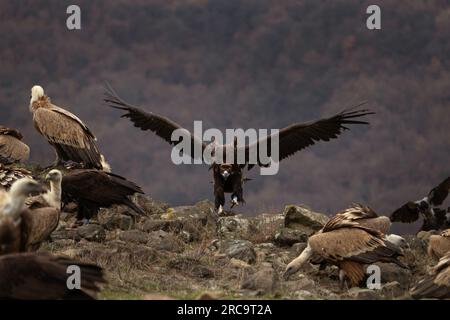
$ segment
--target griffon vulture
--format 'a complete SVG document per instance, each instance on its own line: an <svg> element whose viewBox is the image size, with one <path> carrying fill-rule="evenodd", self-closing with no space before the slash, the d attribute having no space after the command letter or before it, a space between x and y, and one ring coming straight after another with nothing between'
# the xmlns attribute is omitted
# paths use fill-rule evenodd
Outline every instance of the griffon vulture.
<svg viewBox="0 0 450 320"><path fill-rule="evenodd" d="M309 238L307 246L301 254L301 255L288 264L283 275L286 280L293 274L300 270L305 263L314 255L319 256L324 259L326 263L335 265L339 267L339 277L342 289L347 281L353 286L360 284L365 275L364 265L379 262L386 262L395 263L403 268L407 267L401 262L397 258L403 254L400 248L386 239L381 232L363 226L357 222L348 220L338 219L332 219L317 233Z"/></svg>
<svg viewBox="0 0 450 320"><path fill-rule="evenodd" d="M28 208L32 209L48 207L52 207L60 211L61 207L62 187L61 188L62 178L62 172L56 169L52 169L54 170L49 171L45 178L46 181L49 181L50 185L50 190L45 193L35 196L31 197L26 200L26 204Z"/></svg>
<svg viewBox="0 0 450 320"><path fill-rule="evenodd" d="M134 203L129 197L137 193L143 194L142 188L118 175L93 169L76 169L66 173L63 177L62 182L63 202L67 203L74 200L78 205L77 224L86 223L96 214L101 207L109 207L115 204L120 205L124 205L141 215L145 215L144 210Z"/></svg>
<svg viewBox="0 0 450 320"><path fill-rule="evenodd" d="M87 168L103 169L108 171L109 167L100 153L96 143L96 139L94 135L90 130L78 117L66 110L51 103L50 98L45 95L42 87L35 85L31 90L30 110L33 115L33 119L34 125L38 132L46 138L49 144L53 146L57 156L56 165L60 165L67 161L71 161L82 164Z"/></svg>
<svg viewBox="0 0 450 320"><path fill-rule="evenodd" d="M5 190L9 190L12 184L16 181L23 178L32 178L32 174L29 170L22 168L7 166L0 164L0 184Z"/></svg>
<svg viewBox="0 0 450 320"><path fill-rule="evenodd" d="M172 133L178 129L182 129L186 136L191 142L192 150L201 150L203 160L203 152L208 148L215 159L212 165L214 180L215 207L221 214L225 201L224 193L231 193L231 206L237 205L244 202L243 195L243 186L242 169L247 167L248 171L257 164L264 167L268 166L267 160L261 159L258 151L267 147L269 157L272 153L270 149L272 139L279 138L279 151L278 160L280 161L287 158L295 153L312 145L319 141L327 141L337 138L349 125L358 124L369 124L359 118L373 113L366 110L346 110L331 117L307 123L295 123L280 130L278 134L265 137L246 145L238 145L236 138L233 144L219 146L214 141L210 144L203 142L200 137L196 137L173 121L163 116L142 110L129 104L120 98L109 85L104 101L111 107L125 111L122 116L130 119L134 125L142 130L150 130L170 144L175 145L180 141L172 141ZM220 160L225 159L224 155L231 151L233 147L235 157L232 162ZM246 155L242 164L237 162L237 154ZM253 154L257 154L256 163L250 163ZM187 155L194 159L196 154L192 153Z"/></svg>
<svg viewBox="0 0 450 320"><path fill-rule="evenodd" d="M450 227L450 213L437 207L442 205L448 195L450 188L450 177L449 177L441 182L437 187L433 188L425 198L414 202L411 201L405 204L393 212L391 216L391 221L396 222L411 223L417 221L422 214L423 219L423 223L421 230L425 231L434 230L441 230Z"/></svg>
<svg viewBox="0 0 450 320"><path fill-rule="evenodd" d="M26 144L22 142L23 136L18 130L1 126L0 127L0 163L4 164L8 164L20 162L24 162L28 160L30 152L30 148Z"/></svg>
<svg viewBox="0 0 450 320"><path fill-rule="evenodd" d="M430 298L443 299L450 299L450 253L447 253L447 255L441 258L436 266L432 268L431 272L414 287L410 292L412 297L416 299Z"/></svg>
<svg viewBox="0 0 450 320"><path fill-rule="evenodd" d="M447 230L442 231L440 235L431 235L429 239L428 248L428 255L432 258L439 259L443 256L450 252L450 229L445 229Z"/></svg>
<svg viewBox="0 0 450 320"><path fill-rule="evenodd" d="M8 253L34 251L38 249L43 241L47 239L56 228L59 222L59 210L53 207L43 207L35 209L26 208L25 203L27 196L31 193L47 191L37 182L29 178L25 178L15 182L7 194L2 195L0 207L0 229L3 234L0 234L2 254Z"/></svg>
<svg viewBox="0 0 450 320"><path fill-rule="evenodd" d="M95 299L96 295L100 289L99 285L106 282L103 276L103 272L101 267L91 264L63 257L59 257L44 253L18 253L5 255L0 257L0 299L29 300L37 300L74 299L76 300ZM69 290L67 286L67 281L69 276L68 267L73 265L80 267L81 279L80 289Z"/></svg>

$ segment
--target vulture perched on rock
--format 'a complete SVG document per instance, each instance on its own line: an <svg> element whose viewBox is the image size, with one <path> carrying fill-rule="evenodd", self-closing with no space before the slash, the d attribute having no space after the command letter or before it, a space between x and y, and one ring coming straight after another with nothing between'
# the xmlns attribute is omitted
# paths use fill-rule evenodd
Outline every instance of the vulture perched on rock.
<svg viewBox="0 0 450 320"><path fill-rule="evenodd" d="M215 206L218 212L222 213L225 202L225 193L231 193L231 203L232 207L244 202L243 195L243 185L244 179L241 172L245 167L249 170L255 166L266 167L285 159L299 151L313 145L319 141L328 141L336 138L352 124L369 124L359 118L373 113L366 110L349 109L328 118L306 123L295 123L280 130L277 134L269 135L249 144L238 145L236 136L233 144L221 145L214 143L208 144L202 141L201 137L197 137L173 121L163 116L150 112L145 111L129 104L120 98L109 85L104 100L108 106L125 111L122 117L129 118L134 125L142 130L148 130L153 132L171 145L176 145L182 141L190 141L191 148L194 152L182 151L189 157L211 164L214 180ZM278 141L278 155L271 149L271 141ZM225 154L234 151L234 160L226 159ZM173 141L171 136L175 133L180 134L178 141ZM267 155L271 159L264 159L261 150L268 150ZM201 151L200 159L194 150ZM208 153L213 157L204 158ZM239 155L244 155L244 159L239 159Z"/></svg>
<svg viewBox="0 0 450 320"><path fill-rule="evenodd" d="M445 255L450 252L450 229L447 229L443 231L438 235L431 235L429 239L428 246L428 255L432 258L439 259Z"/></svg>
<svg viewBox="0 0 450 320"><path fill-rule="evenodd" d="M441 258L436 266L432 268L431 272L414 287L410 292L412 297L416 299L432 298L439 299L450 299L450 251L445 256Z"/></svg>
<svg viewBox="0 0 450 320"><path fill-rule="evenodd" d="M38 249L43 241L46 240L58 225L60 211L53 207L42 207L34 209L30 209L25 206L25 201L30 194L44 192L47 190L33 179L25 178L15 182L7 193L3 192L0 196L0 254L34 251Z"/></svg>
<svg viewBox="0 0 450 320"><path fill-rule="evenodd" d="M0 163L2 164L21 163L27 161L29 158L30 151L29 146L22 142L23 136L18 130L1 126L0 127Z"/></svg>
<svg viewBox="0 0 450 320"><path fill-rule="evenodd" d="M10 166L6 166L2 164L0 164L0 184L3 189L8 190L9 190L12 184L16 181L23 178L32 178L32 172L26 169Z"/></svg>
<svg viewBox="0 0 450 320"><path fill-rule="evenodd" d="M144 211L129 198L136 193L143 194L142 188L118 175L93 169L76 169L66 173L63 177L62 181L63 201L66 204L72 201L76 202L78 206L77 225L86 223L103 207L107 208L113 205L124 205L141 215L145 215Z"/></svg>
<svg viewBox="0 0 450 320"><path fill-rule="evenodd" d="M59 257L44 253L17 253L0 256L0 299L29 300L52 300L61 299L90 300L95 299L96 295L100 291L99 285L106 282L103 276L102 268L95 265L63 257ZM80 289L68 289L67 283L70 272L69 266L78 266L80 269L81 280Z"/></svg>
<svg viewBox="0 0 450 320"><path fill-rule="evenodd" d="M57 158L55 166L63 164L64 162L71 161L82 164L86 168L94 168L109 171L109 166L105 161L96 144L96 138L89 128L76 116L68 111L51 103L50 98L44 94L44 89L40 86L34 86L31 90L30 110L33 116L34 125L37 131L46 138L49 144L53 146L57 155Z"/></svg>
<svg viewBox="0 0 450 320"><path fill-rule="evenodd" d="M349 281L350 286L355 286L361 283L365 276L365 272L364 265L380 262L394 263L403 268L408 268L397 258L403 255L400 247L390 241L380 232L362 225L352 219L347 220L340 217L332 219L318 232L309 238L307 246L301 254L291 262L287 266L283 275L286 280L292 275L300 270L305 263L313 256L320 256L326 263L338 266L341 288L344 288L345 283Z"/></svg>
<svg viewBox="0 0 450 320"><path fill-rule="evenodd" d="M420 200L413 202L412 201L408 202L396 210L391 215L391 221L396 222L411 223L417 221L421 215L423 218L423 223L420 230L426 231L433 230L441 230L450 227L450 210L444 210L437 207L442 205L446 199L450 190L450 177L448 177L437 186L432 189L426 197Z"/></svg>

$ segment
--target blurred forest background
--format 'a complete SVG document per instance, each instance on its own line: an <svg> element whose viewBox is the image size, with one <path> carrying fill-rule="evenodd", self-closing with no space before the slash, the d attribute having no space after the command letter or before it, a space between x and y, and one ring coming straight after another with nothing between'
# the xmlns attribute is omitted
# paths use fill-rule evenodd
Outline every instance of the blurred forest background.
<svg viewBox="0 0 450 320"><path fill-rule="evenodd" d="M329 115L363 100L369 100L368 107L376 112L369 127L354 128L336 140L314 146L281 163L279 175L260 177L255 169L248 176L255 179L245 187L246 206L237 210L248 213L279 210L284 204L301 203L330 214L356 201L370 205L381 214L388 214L405 201L422 197L434 186L450 174L450 5L448 0L376 1L382 11L382 31L371 31L366 28L366 8L374 1L226 0L116 0L76 1L82 11L82 31L69 31L66 27L66 8L74 1L2 0L0 4L0 124L20 129L31 148L33 162L47 165L55 159L52 149L34 129L28 108L30 89L34 84L41 84L54 103L67 108L84 120L97 136L100 148L115 171L140 184L151 197L174 204L189 204L212 196L211 174L206 166L194 165L175 166L170 160L171 147L153 134L139 131L128 121L119 118L120 113L102 105L104 81L109 81L122 97L134 104L170 117L190 130L194 120L204 120L204 128L281 128L295 121L306 121Z"/></svg>

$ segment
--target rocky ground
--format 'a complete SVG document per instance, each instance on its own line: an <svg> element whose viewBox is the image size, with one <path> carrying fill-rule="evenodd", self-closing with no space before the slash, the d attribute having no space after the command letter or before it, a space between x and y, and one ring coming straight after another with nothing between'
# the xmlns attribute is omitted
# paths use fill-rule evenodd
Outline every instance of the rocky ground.
<svg viewBox="0 0 450 320"><path fill-rule="evenodd" d="M406 237L411 249L406 250L404 259L411 267L409 271L390 264L380 264L383 285L379 291L365 288L354 288L344 291L339 288L337 268L331 266L320 272L317 266L310 265L286 282L280 277L287 263L300 254L309 235L321 228L328 218L303 206L286 206L281 214L262 214L251 218L238 215L219 217L215 214L211 202L203 201L191 206L172 207L139 195L135 200L146 210L146 217L133 217L129 209L121 206L101 210L98 217L88 225L75 229L68 228L75 218L76 207L69 205L62 214L60 226L52 235L52 241L44 244L40 250L68 256L100 265L105 269L108 285L104 286L99 298L108 299L256 299L409 299L408 289L422 277L431 263L426 256L427 233Z"/></svg>

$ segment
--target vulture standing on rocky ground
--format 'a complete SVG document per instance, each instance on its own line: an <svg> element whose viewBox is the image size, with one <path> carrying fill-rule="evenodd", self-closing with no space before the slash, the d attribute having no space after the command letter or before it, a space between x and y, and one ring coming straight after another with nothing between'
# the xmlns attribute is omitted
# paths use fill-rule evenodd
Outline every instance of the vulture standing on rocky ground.
<svg viewBox="0 0 450 320"><path fill-rule="evenodd" d="M31 90L30 110L33 115L33 119L34 125L38 132L45 137L50 145L52 145L56 152L57 158L55 166L60 165L67 161L71 161L82 164L87 168L94 168L109 171L109 166L105 161L96 144L96 139L94 135L90 130L78 117L66 110L51 103L50 98L45 95L42 87L35 85Z"/></svg>
<svg viewBox="0 0 450 320"><path fill-rule="evenodd" d="M176 145L184 138L190 139L192 150L202 150L202 159L205 149L217 151L213 155L215 159L212 165L214 180L215 207L221 214L225 201L224 193L232 193L231 206L237 205L244 202L243 195L243 186L242 169L246 167L248 171L257 164L248 162L252 159L251 154L257 153L256 161L259 166L266 167L271 164L259 157L259 150L267 146L267 156L271 155L271 139L276 137L272 135L246 145L237 145L236 138L233 144L219 146L213 142L209 144L202 141L200 137L195 136L183 129L185 136L178 141L172 141L172 132L183 127L163 116L142 110L129 104L120 98L109 85L104 101L111 107L125 111L122 117L128 117L140 130L150 130L170 144ZM278 132L279 146L279 152L278 161L285 159L299 151L313 145L319 141L327 141L337 138L344 130L348 130L348 125L359 124L367 124L369 122L358 120L362 117L373 113L366 110L357 110L353 108L337 114L331 117L308 123L296 123L282 129ZM235 158L233 163L225 163L224 156L231 147L235 152ZM245 163L237 163L236 154L245 154ZM187 155L194 159L196 154L192 153Z"/></svg>
<svg viewBox="0 0 450 320"><path fill-rule="evenodd" d="M32 178L32 174L29 170L22 168L10 166L6 166L2 164L0 164L0 185L3 189L8 190L9 190L12 184L16 181L23 178Z"/></svg>
<svg viewBox="0 0 450 320"><path fill-rule="evenodd" d="M416 299L430 298L441 299L450 299L450 251L447 255L441 258L436 266L432 268L431 272L414 287L410 292L412 297Z"/></svg>
<svg viewBox="0 0 450 320"><path fill-rule="evenodd" d="M8 254L0 257L0 299L29 300L50 300L61 299L90 300L95 299L96 295L100 291L99 285L106 282L103 276L102 268L95 265L63 257L59 257L44 253L19 253L17 254ZM67 281L69 276L68 267L74 265L80 267L81 281L80 289L68 290Z"/></svg>
<svg viewBox="0 0 450 320"><path fill-rule="evenodd" d="M55 230L58 224L60 211L53 207L42 207L34 209L30 209L25 206L25 202L28 196L33 193L41 193L47 190L33 179L25 178L15 182L7 193L2 193L0 203L0 254L34 251L38 249L43 241L49 238L50 234Z"/></svg>
<svg viewBox="0 0 450 320"><path fill-rule="evenodd" d="M384 235L378 231L364 226L355 221L345 220L341 217L336 219L331 219L320 231L309 238L307 246L299 257L295 258L292 262L287 265L284 274L286 280L292 275L301 269L304 264L314 255L319 256L324 259L326 263L335 265L339 267L339 277L342 289L349 280L350 286L355 286L361 283L365 276L364 265L371 264L378 262L385 262L394 263L403 268L408 267L396 258L402 255L402 250L395 244L386 239Z"/></svg>
<svg viewBox="0 0 450 320"><path fill-rule="evenodd" d="M0 126L0 163L4 164L19 163L25 162L29 159L30 149L26 144L22 142L23 136L18 130Z"/></svg>
<svg viewBox="0 0 450 320"><path fill-rule="evenodd" d="M442 231L440 235L431 235L429 239L428 246L428 255L432 258L439 259L445 255L450 252L450 229L445 229L447 230Z"/></svg>
<svg viewBox="0 0 450 320"><path fill-rule="evenodd" d="M67 172L63 177L62 182L63 202L66 204L72 201L76 202L78 206L77 222L74 226L87 223L98 212L101 207L107 208L113 205L124 205L141 215L145 215L143 209L133 202L129 197L137 193L143 194L144 193L140 187L120 176L110 173L93 169L76 169Z"/></svg>
<svg viewBox="0 0 450 320"><path fill-rule="evenodd" d="M423 223L421 230L425 231L434 230L441 230L450 227L450 210L444 210L437 207L441 206L449 194L450 188L450 177L448 177L436 187L432 189L426 197L420 200L413 202L412 201L408 202L398 209L393 212L391 216L391 221L396 222L411 223L417 221L421 214L423 217Z"/></svg>

